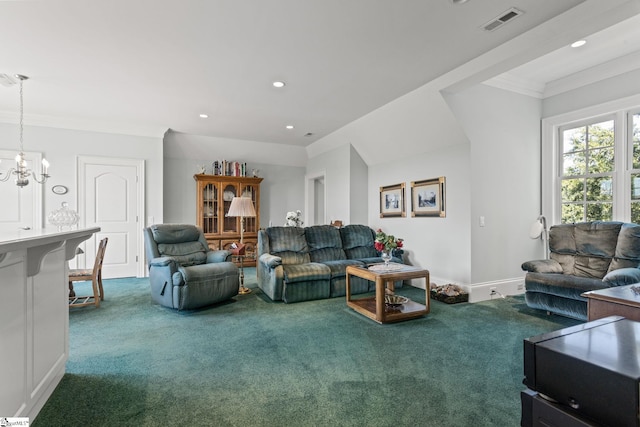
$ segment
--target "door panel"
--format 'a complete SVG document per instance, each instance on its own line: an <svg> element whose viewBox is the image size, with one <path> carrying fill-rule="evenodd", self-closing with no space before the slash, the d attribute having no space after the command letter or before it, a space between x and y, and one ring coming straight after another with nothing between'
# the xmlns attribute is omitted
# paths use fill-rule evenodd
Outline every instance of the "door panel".
<svg viewBox="0 0 640 427"><path fill-rule="evenodd" d="M138 167L134 165L127 165L125 159L93 159L89 161L80 161L83 185L79 196L84 199L81 205L81 217L85 218L85 226L100 226L102 230L87 242L85 262L87 268L91 268L95 256L98 242L105 237L109 239L103 263L103 277L107 278L136 276L138 271L138 242L137 235L140 231L138 207Z"/></svg>
<svg viewBox="0 0 640 427"><path fill-rule="evenodd" d="M0 233L4 233L13 232L22 228L26 228L37 229L42 227L42 185L37 183L33 178L30 178L30 184L21 188L15 185L15 176L11 175L6 182L0 182L0 198L3 207L0 211ZM0 151L0 179L4 178L9 169L15 166L15 156L18 151ZM27 167L32 168L34 164L39 165L41 160L41 154L27 152L25 155L27 159ZM55 205L52 210L61 207Z"/></svg>

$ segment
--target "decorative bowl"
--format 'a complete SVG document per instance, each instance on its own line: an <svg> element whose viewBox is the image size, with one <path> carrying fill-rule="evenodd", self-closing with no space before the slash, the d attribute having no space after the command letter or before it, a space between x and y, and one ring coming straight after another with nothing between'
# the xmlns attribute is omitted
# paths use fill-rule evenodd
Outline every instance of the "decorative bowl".
<svg viewBox="0 0 640 427"><path fill-rule="evenodd" d="M408 302L410 300L409 299L403 296L399 295L385 295L385 304L391 306L399 306L404 304Z"/></svg>

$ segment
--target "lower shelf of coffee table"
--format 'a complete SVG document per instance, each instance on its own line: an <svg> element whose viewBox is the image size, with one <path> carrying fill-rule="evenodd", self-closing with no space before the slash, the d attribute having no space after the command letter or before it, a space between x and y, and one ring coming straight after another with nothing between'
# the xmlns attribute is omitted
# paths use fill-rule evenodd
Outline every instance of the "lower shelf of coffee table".
<svg viewBox="0 0 640 427"><path fill-rule="evenodd" d="M348 306L358 312L380 323L389 323L421 317L429 312L426 306L411 300L408 302L398 306L393 306L385 305L384 314L382 319L378 319L376 313L376 297L362 297L364 298L352 299L346 302Z"/></svg>

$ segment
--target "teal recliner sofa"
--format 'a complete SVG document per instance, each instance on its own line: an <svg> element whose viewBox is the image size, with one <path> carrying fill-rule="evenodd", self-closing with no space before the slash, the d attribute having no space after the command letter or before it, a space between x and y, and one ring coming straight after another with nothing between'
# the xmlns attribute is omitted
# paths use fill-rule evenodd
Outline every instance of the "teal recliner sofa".
<svg viewBox="0 0 640 427"><path fill-rule="evenodd" d="M180 310L196 309L227 300L237 295L239 290L239 271L236 265L230 261L231 253L225 250L211 251L201 229L193 225L185 224L157 224L143 229L152 298L160 305Z"/></svg>
<svg viewBox="0 0 640 427"><path fill-rule="evenodd" d="M587 299L581 296L584 292L640 282L640 225L631 223L595 221L582 223L554 225L549 229L549 241L550 259L529 261L522 264L522 269L526 271L525 280L525 301L528 306L580 320L587 320Z"/></svg>
<svg viewBox="0 0 640 427"><path fill-rule="evenodd" d="M359 266L381 262L380 253L374 249L375 231L366 225L350 225L340 228L328 225L305 227L271 227L258 231L258 259L256 269L258 285L271 300L289 303L342 296L346 295L346 267L350 265ZM375 287L375 283L356 277L351 278L351 294L358 294L372 291ZM402 250L394 250L392 261L402 263ZM402 286L400 281L395 287Z"/></svg>

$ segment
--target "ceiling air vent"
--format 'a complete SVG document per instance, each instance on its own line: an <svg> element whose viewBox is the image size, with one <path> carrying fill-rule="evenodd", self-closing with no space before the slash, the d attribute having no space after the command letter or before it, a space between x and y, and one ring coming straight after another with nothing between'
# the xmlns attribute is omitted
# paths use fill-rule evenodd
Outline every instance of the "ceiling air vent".
<svg viewBox="0 0 640 427"><path fill-rule="evenodd" d="M506 23L510 21L523 14L524 12L520 10L515 8L511 8L496 18L486 23L481 27L486 31L492 31L500 27Z"/></svg>

